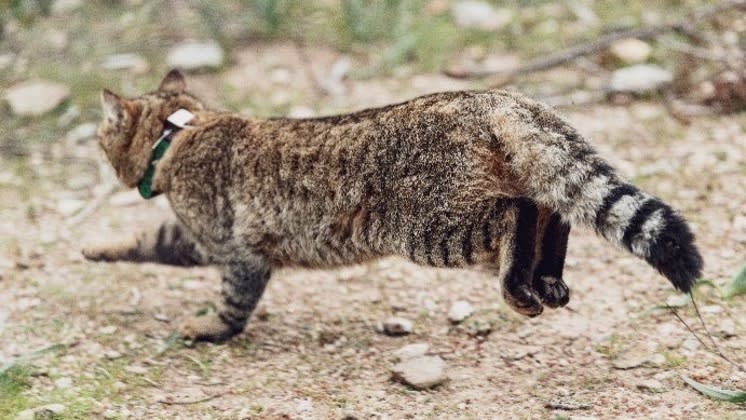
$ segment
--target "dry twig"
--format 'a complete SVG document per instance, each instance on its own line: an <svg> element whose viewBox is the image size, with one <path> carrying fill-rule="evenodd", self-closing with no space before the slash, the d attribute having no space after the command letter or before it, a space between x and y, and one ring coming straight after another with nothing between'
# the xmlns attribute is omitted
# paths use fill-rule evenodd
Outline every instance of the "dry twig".
<svg viewBox="0 0 746 420"><path fill-rule="evenodd" d="M197 404L209 401L227 394L231 391L224 391L226 392L221 392L209 395L203 398L194 400L175 401L162 399L157 400L158 403L166 405L188 405Z"/></svg>

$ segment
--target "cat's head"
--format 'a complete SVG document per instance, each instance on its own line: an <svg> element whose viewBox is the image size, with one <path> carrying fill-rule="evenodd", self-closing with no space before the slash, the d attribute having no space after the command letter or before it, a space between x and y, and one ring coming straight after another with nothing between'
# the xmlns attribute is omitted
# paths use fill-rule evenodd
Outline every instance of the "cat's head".
<svg viewBox="0 0 746 420"><path fill-rule="evenodd" d="M194 113L205 108L200 102L186 91L185 77L177 70L171 70L163 80L157 90L131 99L124 98L108 90L103 91L101 97L103 112L103 119L98 128L97 133L98 142L114 169L121 182L129 187L135 187L144 174L152 152L151 148L162 132L168 116L182 108Z"/></svg>

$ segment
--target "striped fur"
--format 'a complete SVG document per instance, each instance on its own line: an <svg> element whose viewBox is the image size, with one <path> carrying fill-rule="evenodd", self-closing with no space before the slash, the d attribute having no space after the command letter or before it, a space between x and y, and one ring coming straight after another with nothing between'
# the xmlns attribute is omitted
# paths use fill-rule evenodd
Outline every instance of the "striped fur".
<svg viewBox="0 0 746 420"><path fill-rule="evenodd" d="M423 265L439 267L466 267L478 264L488 267L502 284L506 303L529 317L567 303L570 291L561 279L570 225L592 226L601 236L628 249L667 276L678 289L688 291L700 273L702 263L686 223L666 204L624 181L569 125L548 108L519 95L503 91L439 93L399 104L342 115L307 119L256 119L206 109L196 98L184 92L185 82L178 72L170 72L158 91L127 100L106 91L103 100L106 118L99 128L99 142L123 183L133 186L142 175L151 148L167 115L182 107L196 114L190 126L174 136L171 147L157 165L152 185L167 196L178 219L178 236L160 229L141 242L86 254L93 259L158 260L164 262L216 263L224 267L224 306L214 318L188 322L182 331L186 336L219 341L239 332L256 304L272 269L287 266L322 268L362 262L389 255L401 255Z"/></svg>

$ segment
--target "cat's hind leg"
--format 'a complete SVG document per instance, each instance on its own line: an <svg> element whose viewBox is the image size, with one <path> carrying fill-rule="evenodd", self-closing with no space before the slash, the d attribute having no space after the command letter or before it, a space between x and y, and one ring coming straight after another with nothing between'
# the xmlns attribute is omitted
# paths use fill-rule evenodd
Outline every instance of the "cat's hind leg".
<svg viewBox="0 0 746 420"><path fill-rule="evenodd" d="M498 255L502 282L502 291L505 302L518 312L528 316L537 316L543 312L543 304L540 296L534 289L532 283L537 235L538 211L536 204L527 199L520 198L512 201L512 205L501 218L514 222L509 224L512 228L503 234L500 240Z"/></svg>
<svg viewBox="0 0 746 420"><path fill-rule="evenodd" d="M86 258L93 261L117 261L150 262L180 266L194 266L207 264L207 258L197 245L189 236L183 227L176 220L169 220L161 224L157 229L138 232L135 236L128 240L121 241L85 248L81 251Z"/></svg>
<svg viewBox="0 0 746 420"><path fill-rule="evenodd" d="M544 304L552 308L564 306L569 302L570 294L569 288L562 279L567 246L570 230L570 225L562 221L558 213L552 213L543 227L543 236L538 248L540 255L539 261L534 271L533 280L533 288L540 296Z"/></svg>
<svg viewBox="0 0 746 420"><path fill-rule="evenodd" d="M183 323L180 328L180 334L185 338L201 341L222 342L234 336L242 331L261 297L269 280L271 270L269 265L263 258L257 257L249 261L230 264L224 267L222 277L222 302L217 313L192 318Z"/></svg>

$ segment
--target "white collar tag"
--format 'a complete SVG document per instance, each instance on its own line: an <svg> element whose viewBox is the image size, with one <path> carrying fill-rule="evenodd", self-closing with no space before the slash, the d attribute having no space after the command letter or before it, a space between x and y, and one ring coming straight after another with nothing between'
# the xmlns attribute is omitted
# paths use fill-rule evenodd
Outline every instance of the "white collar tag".
<svg viewBox="0 0 746 420"><path fill-rule="evenodd" d="M167 121L178 128L183 129L189 121L190 121L194 118L194 114L185 109L180 109L170 115L167 119Z"/></svg>
<svg viewBox="0 0 746 420"><path fill-rule="evenodd" d="M166 119L167 123L161 135L152 146L153 151L167 138L176 131L177 131L188 126L186 124L194 118L194 114L184 109L180 109L173 113Z"/></svg>

